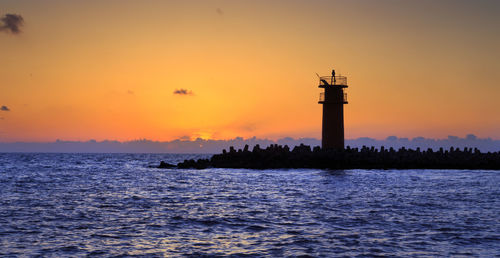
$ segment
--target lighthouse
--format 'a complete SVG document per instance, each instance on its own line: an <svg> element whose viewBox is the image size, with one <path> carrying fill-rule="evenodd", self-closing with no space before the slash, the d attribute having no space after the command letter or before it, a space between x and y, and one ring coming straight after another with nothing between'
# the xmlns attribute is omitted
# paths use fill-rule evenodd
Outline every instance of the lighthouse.
<svg viewBox="0 0 500 258"><path fill-rule="evenodd" d="M344 126L343 105L348 103L347 100L347 95L343 90L348 87L347 85L347 79L345 76L335 75L335 70L332 70L332 76L323 76L319 77L319 88L323 88L324 92L320 93L320 98L318 103L323 105L322 130L322 149L344 149Z"/></svg>

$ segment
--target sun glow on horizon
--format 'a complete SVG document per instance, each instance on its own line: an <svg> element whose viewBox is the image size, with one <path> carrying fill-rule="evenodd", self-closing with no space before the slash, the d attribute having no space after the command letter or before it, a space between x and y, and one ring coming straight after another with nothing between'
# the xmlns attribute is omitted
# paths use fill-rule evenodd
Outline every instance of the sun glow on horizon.
<svg viewBox="0 0 500 258"><path fill-rule="evenodd" d="M277 139L289 136L296 138L321 136L321 105L317 104L319 92L316 74L328 75L333 67L348 78L348 103L345 107L345 138L369 137L383 139L388 136L441 138L472 133L481 137L500 138L499 102L500 36L498 32L500 3L495 1L469 2L456 1L378 2L326 1L188 1L88 1L76 2L27 0L3 2L2 12L19 14L25 19L19 34L0 32L0 79L0 105L9 108L0 112L0 142L108 139L123 141L145 138L160 141L179 139L231 139L236 137Z"/></svg>

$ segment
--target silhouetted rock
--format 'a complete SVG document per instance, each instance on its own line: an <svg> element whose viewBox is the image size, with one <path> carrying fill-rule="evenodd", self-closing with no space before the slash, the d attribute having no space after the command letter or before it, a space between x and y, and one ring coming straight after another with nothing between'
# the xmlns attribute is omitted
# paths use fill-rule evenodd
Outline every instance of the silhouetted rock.
<svg viewBox="0 0 500 258"><path fill-rule="evenodd" d="M178 166L167 163L163 161L161 161L160 166L159 164L158 168L171 168L176 167Z"/></svg>
<svg viewBox="0 0 500 258"><path fill-rule="evenodd" d="M463 152L458 148L451 148L447 150L440 149L435 152L431 149L422 152L419 147L415 150L402 147L398 151L391 147L388 151L385 147L377 148L364 146L360 149L348 147L344 150L332 149L322 149L316 146L312 151L310 146L301 144L290 151L290 147L272 144L265 149L261 149L258 144L253 148L252 152L248 151L249 146L236 150L231 146L229 152L225 151L221 154L213 155L210 159L186 160L178 164L177 168L190 168L201 169L209 167L226 168L241 168L258 169L281 168L310 168L333 169L483 169L500 170L500 152L481 153L478 149L464 148ZM167 167L174 167L169 163Z"/></svg>

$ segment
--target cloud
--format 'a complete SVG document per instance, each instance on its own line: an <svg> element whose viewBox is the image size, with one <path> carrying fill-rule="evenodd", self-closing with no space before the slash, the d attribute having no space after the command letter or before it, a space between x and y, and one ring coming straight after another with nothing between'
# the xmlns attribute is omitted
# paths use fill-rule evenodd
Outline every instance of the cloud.
<svg viewBox="0 0 500 258"><path fill-rule="evenodd" d="M256 125L255 123L249 123L245 124L239 127L240 130L247 132L251 132L255 131L257 126Z"/></svg>
<svg viewBox="0 0 500 258"><path fill-rule="evenodd" d="M21 33L21 31L20 27L23 25L24 21L23 17L21 15L13 14L7 14L0 18L0 31L4 31L8 33L17 34Z"/></svg>
<svg viewBox="0 0 500 258"><path fill-rule="evenodd" d="M238 137L232 139L220 140L214 140L192 139L188 136L184 136L179 139L168 141L139 140L122 142L109 140L99 141L69 141L43 142L14 142L10 143L0 142L0 152L81 152L136 153L204 153L208 154L219 153L233 145L236 149L243 148L245 144L249 145L251 150L257 143L264 148L272 144L285 144L292 148L302 143L311 146L317 146L321 145L321 140L312 138L293 138L287 137L276 140L272 140L254 137L245 139ZM365 137L354 139L346 139L346 146L360 148L364 145L369 147L373 146L376 148L383 146L388 149L391 147L397 149L401 147L415 149L420 147L422 151L431 148L435 150L439 150L439 148L450 149L450 147L459 148L477 148L484 152L496 152L500 151L500 139L496 140L489 138L482 138L469 136L465 138L441 139L437 139L418 137L409 140L396 137L395 141L381 140ZM0 132L0 134L6 134L6 132Z"/></svg>
<svg viewBox="0 0 500 258"><path fill-rule="evenodd" d="M184 95L194 95L194 93L190 90L184 89L180 88L182 89L176 89L173 93L173 94Z"/></svg>
<svg viewBox="0 0 500 258"><path fill-rule="evenodd" d="M219 8L217 8L216 11L217 14L223 16L224 14L223 10Z"/></svg>
<svg viewBox="0 0 500 258"><path fill-rule="evenodd" d="M10 109L6 106L4 105L0 107L0 110L3 111L10 111Z"/></svg>
<svg viewBox="0 0 500 258"><path fill-rule="evenodd" d="M134 91L130 90L128 90L127 93L131 95L135 95Z"/></svg>

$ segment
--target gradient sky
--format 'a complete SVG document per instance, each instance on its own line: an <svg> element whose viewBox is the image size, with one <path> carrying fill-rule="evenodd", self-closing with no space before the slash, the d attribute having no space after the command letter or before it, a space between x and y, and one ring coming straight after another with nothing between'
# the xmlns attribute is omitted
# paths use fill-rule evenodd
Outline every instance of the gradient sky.
<svg viewBox="0 0 500 258"><path fill-rule="evenodd" d="M384 138L390 135L405 137L442 137L472 133L480 137L500 139L500 1L444 1L255 1L40 1L0 0L0 16L19 13L24 19L23 33L15 34L0 31L0 106L6 106L11 111L0 111L0 142L106 139L125 140L144 138L156 140L170 140L182 137L222 139L257 136L274 139L286 136L319 138L321 134L321 106L317 102L320 91L315 73L327 76L334 67L339 74L348 76L348 104L345 109L346 138L368 137ZM186 89L188 94L173 94L179 89Z"/></svg>

